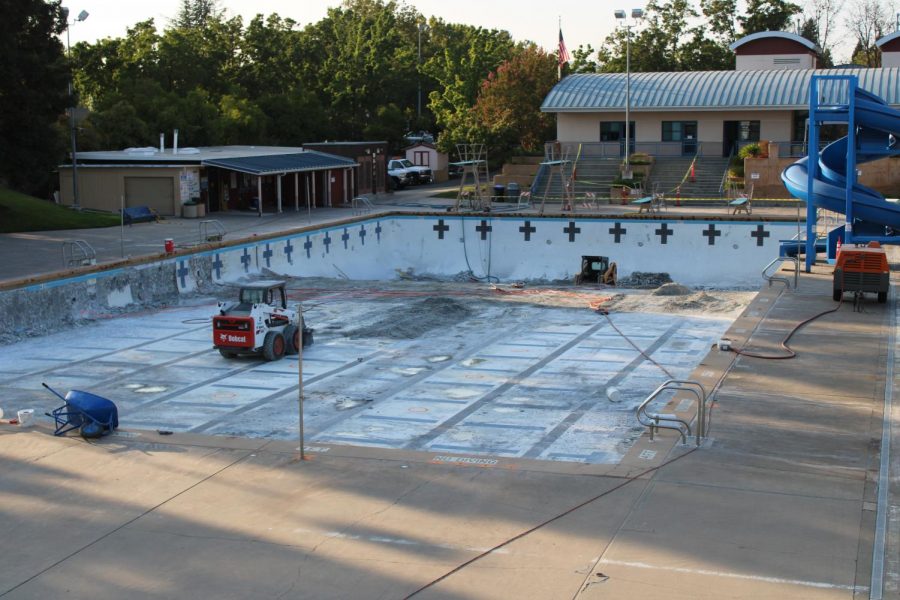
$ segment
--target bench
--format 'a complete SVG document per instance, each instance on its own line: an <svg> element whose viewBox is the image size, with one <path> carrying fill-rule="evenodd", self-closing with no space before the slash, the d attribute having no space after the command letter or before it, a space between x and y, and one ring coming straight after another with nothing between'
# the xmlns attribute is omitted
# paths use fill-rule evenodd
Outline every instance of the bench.
<svg viewBox="0 0 900 600"><path fill-rule="evenodd" d="M752 213L751 199L746 196L742 196L731 201L727 204L733 209L731 214L735 215L739 212L744 211L747 215Z"/></svg>
<svg viewBox="0 0 900 600"><path fill-rule="evenodd" d="M641 197L630 202L630 204L634 205L639 206L639 213L645 210L652 212L654 211L653 198L652 196Z"/></svg>
<svg viewBox="0 0 900 600"><path fill-rule="evenodd" d="M123 209L123 217L125 224L132 225L130 224L141 222L149 222L151 221L158 222L158 214L147 206L136 206Z"/></svg>

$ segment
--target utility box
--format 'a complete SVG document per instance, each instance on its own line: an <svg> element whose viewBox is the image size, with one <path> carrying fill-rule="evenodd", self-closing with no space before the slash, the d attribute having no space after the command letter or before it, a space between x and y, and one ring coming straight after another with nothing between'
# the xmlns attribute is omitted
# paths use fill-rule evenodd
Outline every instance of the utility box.
<svg viewBox="0 0 900 600"><path fill-rule="evenodd" d="M833 298L836 302L841 300L844 292L869 292L877 294L878 303L886 303L889 286L889 267L885 252L878 242L870 242L866 247L859 248L855 247L851 248L843 247L837 254L836 264L833 276Z"/></svg>

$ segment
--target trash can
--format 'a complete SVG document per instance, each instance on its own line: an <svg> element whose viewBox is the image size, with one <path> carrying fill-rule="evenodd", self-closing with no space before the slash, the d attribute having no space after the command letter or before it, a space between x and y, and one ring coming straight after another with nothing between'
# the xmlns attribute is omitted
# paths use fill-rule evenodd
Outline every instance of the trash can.
<svg viewBox="0 0 900 600"><path fill-rule="evenodd" d="M521 192L519 184L516 182L510 182L507 187L507 197L510 201L514 202L518 202L519 197Z"/></svg>
<svg viewBox="0 0 900 600"><path fill-rule="evenodd" d="M503 201L504 199L506 189L504 185L500 184L495 184L493 187L493 195L492 199L495 201Z"/></svg>

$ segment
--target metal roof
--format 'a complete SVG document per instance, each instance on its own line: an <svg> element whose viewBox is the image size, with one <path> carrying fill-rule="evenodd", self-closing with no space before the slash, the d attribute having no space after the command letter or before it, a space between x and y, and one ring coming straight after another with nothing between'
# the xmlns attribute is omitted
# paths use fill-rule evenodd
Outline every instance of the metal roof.
<svg viewBox="0 0 900 600"><path fill-rule="evenodd" d="M881 97L890 105L900 105L900 67L885 68L833 69L798 69L782 70L631 73L630 110L637 112L664 111L757 110L802 110L808 107L810 82L813 75L854 75L858 77L859 86ZM566 77L555 86L546 97L541 108L542 112L620 112L624 110L626 99L626 74L621 73L605 74L577 74Z"/></svg>
<svg viewBox="0 0 900 600"><path fill-rule="evenodd" d="M817 53L821 54L821 49L814 43L796 34L780 31L764 31L748 35L740 39L729 45L729 48L733 51L742 46L751 42L763 39L782 39L792 41L801 45Z"/></svg>
<svg viewBox="0 0 900 600"><path fill-rule="evenodd" d="M261 175L298 172L354 167L358 165L355 160L320 152L307 150L299 153L214 159L203 160L201 165L218 167L230 170L256 175Z"/></svg>
<svg viewBox="0 0 900 600"><path fill-rule="evenodd" d="M78 161L107 162L125 161L135 163L152 163L161 162L171 164L181 163L188 164L199 164L204 160L254 156L265 156L279 154L292 154L302 152L302 147L259 146L234 145L230 146L214 146L194 148L188 147L182 147L176 152L173 147L165 148L162 152L156 147L132 148L120 151L105 151L77 152Z"/></svg>

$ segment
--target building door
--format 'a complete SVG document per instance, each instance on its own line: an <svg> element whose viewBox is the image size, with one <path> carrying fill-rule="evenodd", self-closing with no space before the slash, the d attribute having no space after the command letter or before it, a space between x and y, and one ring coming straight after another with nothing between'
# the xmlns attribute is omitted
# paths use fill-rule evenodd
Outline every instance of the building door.
<svg viewBox="0 0 900 600"><path fill-rule="evenodd" d="M662 142L681 142L681 154L685 156L692 156L696 154L698 146L697 143L697 121L662 121Z"/></svg>
<svg viewBox="0 0 900 600"><path fill-rule="evenodd" d="M125 177L125 207L147 206L163 216L175 216L174 192L176 180L172 177Z"/></svg>
<svg viewBox="0 0 900 600"><path fill-rule="evenodd" d="M724 121L723 126L723 148L722 152L725 157L729 156L732 152L736 154L739 149L746 145L760 140L760 121Z"/></svg>

